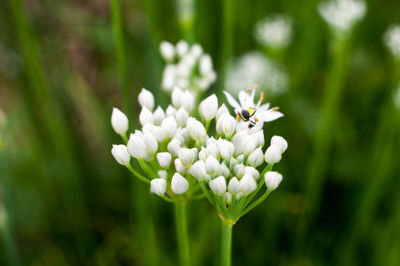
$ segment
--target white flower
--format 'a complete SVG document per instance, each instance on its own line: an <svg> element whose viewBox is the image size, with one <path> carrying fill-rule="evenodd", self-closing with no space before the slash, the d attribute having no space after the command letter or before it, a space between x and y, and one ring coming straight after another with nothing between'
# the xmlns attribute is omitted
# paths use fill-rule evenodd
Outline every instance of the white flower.
<svg viewBox="0 0 400 266"><path fill-rule="evenodd" d="M180 108L182 105L183 91L178 87L174 87L173 91L171 96L172 104L175 108Z"/></svg>
<svg viewBox="0 0 400 266"><path fill-rule="evenodd" d="M173 116L169 116L163 120L161 124L161 128L165 131L167 139L173 137L177 129L177 123L174 117Z"/></svg>
<svg viewBox="0 0 400 266"><path fill-rule="evenodd" d="M222 104L217 111L216 116L216 121L218 122L220 117L225 113L228 113L229 115L229 111L225 104Z"/></svg>
<svg viewBox="0 0 400 266"><path fill-rule="evenodd" d="M181 144L179 140L175 139L172 139L167 146L167 150L172 154L175 156L177 156L179 151L180 147Z"/></svg>
<svg viewBox="0 0 400 266"><path fill-rule="evenodd" d="M178 125L179 126L183 127L186 123L189 116L189 114L187 110L185 108L181 107L175 114L175 118Z"/></svg>
<svg viewBox="0 0 400 266"><path fill-rule="evenodd" d="M240 183L236 177L233 177L230 181L228 185L228 190L231 194L235 195L239 193L240 191Z"/></svg>
<svg viewBox="0 0 400 266"><path fill-rule="evenodd" d="M129 154L126 146L124 145L113 145L112 148L111 152L113 156L118 163L122 165L128 165L130 162L130 154Z"/></svg>
<svg viewBox="0 0 400 266"><path fill-rule="evenodd" d="M220 166L219 174L225 176L223 177L228 178L230 175L230 171L228 167L227 167L225 163L221 163Z"/></svg>
<svg viewBox="0 0 400 266"><path fill-rule="evenodd" d="M111 123L114 130L117 134L121 135L125 135L127 130L128 130L128 119L126 115L117 108L114 107L113 110L111 118Z"/></svg>
<svg viewBox="0 0 400 266"><path fill-rule="evenodd" d="M240 114L244 110L249 113L253 113L249 120L248 125L253 124L255 125L254 128L255 131L262 129L264 122L269 122L277 119L283 116L283 114L274 108L269 109L269 103L261 105L263 98L261 94L259 101L254 105L255 88L250 92L240 91L238 96L240 104L236 101L232 95L225 91L224 92L230 105L235 108L235 113Z"/></svg>
<svg viewBox="0 0 400 266"><path fill-rule="evenodd" d="M143 107L145 107L150 110L153 110L154 106L154 98L153 94L149 91L143 88L142 89L138 96L138 100L139 104Z"/></svg>
<svg viewBox="0 0 400 266"><path fill-rule="evenodd" d="M234 153L234 149L235 149L234 145L230 142L226 140L222 139L219 139L217 143L218 150L220 155L224 160L229 161L232 156Z"/></svg>
<svg viewBox="0 0 400 266"><path fill-rule="evenodd" d="M167 179L167 175L168 175L166 170L161 170L157 171L158 176L163 179Z"/></svg>
<svg viewBox="0 0 400 266"><path fill-rule="evenodd" d="M167 185L167 181L165 179L161 178L158 178L151 180L150 185L151 186L150 189L151 192L156 194L159 196L161 196L165 194Z"/></svg>
<svg viewBox="0 0 400 266"><path fill-rule="evenodd" d="M235 131L237 122L236 121L229 113L223 113L217 121L216 128L217 133L226 137L231 137Z"/></svg>
<svg viewBox="0 0 400 266"><path fill-rule="evenodd" d="M175 173L172 178L171 184L171 188L174 193L177 194L182 194L186 192L189 188L189 182L182 176L178 173Z"/></svg>
<svg viewBox="0 0 400 266"><path fill-rule="evenodd" d="M332 0L319 3L318 8L319 13L323 18L331 27L335 35L340 38L346 38L353 27L357 22L363 18L366 12L366 5L363 1L359 0Z"/></svg>
<svg viewBox="0 0 400 266"><path fill-rule="evenodd" d="M211 190L212 190L214 194L219 195L223 195L226 191L226 181L224 176L220 176L210 181L209 182L209 186Z"/></svg>
<svg viewBox="0 0 400 266"><path fill-rule="evenodd" d="M400 60L400 25L390 25L386 32L385 33L383 39L386 45L389 49L390 51L397 60Z"/></svg>
<svg viewBox="0 0 400 266"><path fill-rule="evenodd" d="M264 177L265 179L265 183L267 187L268 188L272 190L276 189L279 185L282 180L282 175L279 173L274 171L270 171L266 173Z"/></svg>
<svg viewBox="0 0 400 266"><path fill-rule="evenodd" d="M162 168L167 169L170 165L172 157L170 153L166 152L159 152L161 153L157 153L157 159L159 164Z"/></svg>
<svg viewBox="0 0 400 266"><path fill-rule="evenodd" d="M204 161L199 160L201 161L196 161L190 168L190 174L194 177L199 181L205 180L207 176L207 174Z"/></svg>
<svg viewBox="0 0 400 266"><path fill-rule="evenodd" d="M291 42L292 36L292 22L290 17L286 15L275 14L269 16L256 24L254 35L257 40L261 45L275 49L280 49L285 47Z"/></svg>
<svg viewBox="0 0 400 266"><path fill-rule="evenodd" d="M242 90L247 88L251 88L254 84L258 84L267 95L280 95L286 92L289 86L289 78L285 70L284 66L270 59L262 53L253 51L245 54L238 58L233 60L228 69L227 86L226 86L231 93L236 94Z"/></svg>
<svg viewBox="0 0 400 266"><path fill-rule="evenodd" d="M156 139L155 138L152 134L143 134L143 137L142 137L144 144L145 144L147 153L152 154L156 152L158 148L158 144Z"/></svg>
<svg viewBox="0 0 400 266"><path fill-rule="evenodd" d="M187 172L187 168L183 165L182 161L178 158L177 159L176 158L174 162L175 166L175 170L176 169L178 173L183 174L185 174Z"/></svg>
<svg viewBox="0 0 400 266"><path fill-rule="evenodd" d="M159 106L158 106L153 114L153 120L154 124L159 125L160 125L165 118L165 113L163 109Z"/></svg>
<svg viewBox="0 0 400 266"><path fill-rule="evenodd" d="M206 148L202 147L201 148L201 149L198 155L200 160L204 161L205 162L208 156L208 153Z"/></svg>
<svg viewBox="0 0 400 266"><path fill-rule="evenodd" d="M170 43L166 41L164 41L160 43L160 52L163 58L167 61L172 61L174 58L175 54L175 50L174 46Z"/></svg>
<svg viewBox="0 0 400 266"><path fill-rule="evenodd" d="M257 146L262 146L260 147L264 146L265 141L264 138L264 134L263 130L259 130L261 131L256 131L256 132L252 134L252 138L253 137L257 139Z"/></svg>
<svg viewBox="0 0 400 266"><path fill-rule="evenodd" d="M144 127L148 125L151 125L152 127L152 131L150 133L155 137L158 142L163 142L167 137L167 133L164 129L159 126L153 126L152 124L148 123L143 126Z"/></svg>
<svg viewBox="0 0 400 266"><path fill-rule="evenodd" d="M228 192L227 191L224 195L225 202L228 204L230 204L232 200L232 194Z"/></svg>
<svg viewBox="0 0 400 266"><path fill-rule="evenodd" d="M184 108L189 112L191 112L193 109L195 101L195 95L191 92L187 90L183 93L181 101L181 103Z"/></svg>
<svg viewBox="0 0 400 266"><path fill-rule="evenodd" d="M274 145L272 145L268 147L265 153L265 161L268 163L273 164L279 162L281 159L281 153L279 149L280 148Z"/></svg>
<svg viewBox="0 0 400 266"><path fill-rule="evenodd" d="M218 100L215 94L212 94L212 95L208 97L201 102L199 106L199 112L202 117L206 120L210 120L214 118L217 112L218 108Z"/></svg>
<svg viewBox="0 0 400 266"><path fill-rule="evenodd" d="M286 140L283 137L279 136L273 136L271 139L271 145L275 145L277 147L281 154L285 152L288 146L288 144Z"/></svg>
<svg viewBox="0 0 400 266"><path fill-rule="evenodd" d="M260 175L258 171L254 167L248 166L245 167L244 175L248 175L252 176L256 181L258 179Z"/></svg>
<svg viewBox="0 0 400 266"><path fill-rule="evenodd" d="M202 55L203 51L202 47L198 44L196 43L197 44L193 44L190 51L192 55L196 58L200 57Z"/></svg>
<svg viewBox="0 0 400 266"><path fill-rule="evenodd" d="M197 156L198 151L197 148L191 148L193 149L185 148L180 148L179 153L178 151L178 156L181 161L185 166L189 166L193 163Z"/></svg>
<svg viewBox="0 0 400 266"><path fill-rule="evenodd" d="M187 42L182 40L177 43L176 48L178 55L182 57L182 56L188 52L189 48L189 46Z"/></svg>
<svg viewBox="0 0 400 266"><path fill-rule="evenodd" d="M241 163L234 166L234 171L235 175L239 178L243 176L245 170L245 166Z"/></svg>
<svg viewBox="0 0 400 266"><path fill-rule="evenodd" d="M212 59L211 58L209 55L203 55L202 57L201 55L199 67L200 71L201 74L206 75L211 72L213 71Z"/></svg>
<svg viewBox="0 0 400 266"><path fill-rule="evenodd" d="M256 190L257 186L257 184L253 177L249 175L244 175L241 179L239 183L239 187L241 192L245 195L249 194Z"/></svg>
<svg viewBox="0 0 400 266"><path fill-rule="evenodd" d="M214 176L219 173L220 168L220 164L218 160L214 157L209 155L205 162L206 171L209 175Z"/></svg>
<svg viewBox="0 0 400 266"><path fill-rule="evenodd" d="M187 121L187 128L191 137L198 142L202 142L207 136L207 133L205 129L203 124L195 119L196 118L189 117Z"/></svg>
<svg viewBox="0 0 400 266"><path fill-rule="evenodd" d="M264 154L261 148L260 147L256 149L248 156L247 163L252 166L255 167L257 167L263 163L264 158Z"/></svg>
<svg viewBox="0 0 400 266"><path fill-rule="evenodd" d="M148 158L148 154L145 143L143 141L141 136L141 132L135 132L135 134L131 134L128 142L127 147L129 154L133 157L137 159L141 159Z"/></svg>
<svg viewBox="0 0 400 266"><path fill-rule="evenodd" d="M139 119L141 124L144 125L147 123L153 123L153 115L151 111L148 108L144 107L143 106L141 113L140 111Z"/></svg>
<svg viewBox="0 0 400 266"><path fill-rule="evenodd" d="M176 110L173 106L169 105L168 106L166 110L166 116L170 116L175 114L176 112Z"/></svg>

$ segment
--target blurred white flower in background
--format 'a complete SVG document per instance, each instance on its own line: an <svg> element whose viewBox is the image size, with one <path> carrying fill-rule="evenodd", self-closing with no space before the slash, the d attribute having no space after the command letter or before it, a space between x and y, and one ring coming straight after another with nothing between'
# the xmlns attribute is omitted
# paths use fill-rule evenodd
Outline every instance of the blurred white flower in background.
<svg viewBox="0 0 400 266"><path fill-rule="evenodd" d="M183 90L205 91L216 79L216 74L214 70L211 57L207 54L203 53L203 49L198 43L191 46L185 41L179 41L175 46L169 42L163 41L160 45L160 51L162 56L167 63L163 71L162 82L161 86L163 90L171 92L176 85Z"/></svg>
<svg viewBox="0 0 400 266"><path fill-rule="evenodd" d="M254 33L256 40L262 45L274 49L281 49L286 47L291 42L293 34L292 24L292 20L288 15L278 14L273 14L258 22L255 27Z"/></svg>
<svg viewBox="0 0 400 266"><path fill-rule="evenodd" d="M391 52L395 58L396 60L400 60L400 25L390 25L386 32L385 33L383 38L384 42Z"/></svg>
<svg viewBox="0 0 400 266"><path fill-rule="evenodd" d="M353 28L355 24L363 18L366 12L366 4L361 0L333 0L321 2L318 6L318 10L323 19L330 25L332 30L336 37L342 39L347 38L349 34Z"/></svg>
<svg viewBox="0 0 400 266"><path fill-rule="evenodd" d="M289 79L282 66L272 61L259 52L250 52L237 59L230 65L228 75L227 84L226 89L234 94L235 94L244 89L253 87L256 84L260 86L261 90L267 94L267 96L274 95L279 95L287 91Z"/></svg>

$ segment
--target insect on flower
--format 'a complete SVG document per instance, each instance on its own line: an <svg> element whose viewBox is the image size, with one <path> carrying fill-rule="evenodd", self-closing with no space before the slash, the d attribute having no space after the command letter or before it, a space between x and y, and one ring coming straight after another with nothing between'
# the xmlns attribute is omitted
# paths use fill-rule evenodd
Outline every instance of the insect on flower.
<svg viewBox="0 0 400 266"><path fill-rule="evenodd" d="M232 95L225 91L224 92L230 105L235 108L235 112L237 117L238 122L242 121L247 123L247 128L251 129L255 128L260 129L262 128L264 122L272 121L284 115L282 113L278 112L279 108L275 107L269 109L269 103L261 105L264 98L263 92L261 92L259 100L255 105L254 100L255 92L258 86L253 86L253 88L248 90L239 92L239 100L240 104L234 99Z"/></svg>

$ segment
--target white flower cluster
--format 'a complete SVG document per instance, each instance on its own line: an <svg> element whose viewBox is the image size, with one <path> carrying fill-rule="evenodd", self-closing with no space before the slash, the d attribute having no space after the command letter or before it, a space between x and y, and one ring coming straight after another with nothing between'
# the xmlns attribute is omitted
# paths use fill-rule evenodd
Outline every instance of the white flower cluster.
<svg viewBox="0 0 400 266"><path fill-rule="evenodd" d="M335 35L340 38L346 38L356 23L361 20L364 16L366 12L366 4L361 0L331 0L322 2L318 6L318 10L320 14L323 18L331 27Z"/></svg>
<svg viewBox="0 0 400 266"><path fill-rule="evenodd" d="M254 33L256 40L262 45L274 49L281 49L287 47L292 40L293 31L292 26L292 22L291 18L287 15L278 14L274 14L269 16L262 20L257 23L255 27Z"/></svg>
<svg viewBox="0 0 400 266"><path fill-rule="evenodd" d="M127 145L113 145L112 154L119 164L127 166L135 175L142 176L139 171L143 172L148 176L144 178L150 185L150 191L168 200L173 199L175 195L183 195L188 199L199 196L194 193L200 189L215 203L209 190L216 196L223 198L225 209L232 202L239 201L257 190L264 182L269 190L275 190L283 178L279 173L270 171L272 165L280 161L282 154L287 148L287 143L282 137L276 136L272 137L270 146L263 153L264 137L262 123L280 118L282 114L273 108L268 110L269 104L261 104L262 98L255 106L254 101L254 92L246 92L242 91L239 95L240 105L230 94L225 92L229 102L235 109L252 107L255 111L253 115L261 126L254 130L249 130L248 125L245 121L239 122L230 114L228 108L223 104L219 107L217 97L213 94L202 101L198 106L199 120L193 117L194 103L194 96L192 92L182 90L176 87L173 91L171 97L172 104L167 107L165 111L159 106L154 110L154 95L143 88L139 96L139 102L142 108L139 118L143 128L130 135ZM128 128L128 120L122 112L114 108L111 120L114 131L124 137ZM209 136L208 131L210 124L215 120L216 136ZM137 159L141 169L133 169L130 164L130 157ZM258 169L265 161L268 165L261 174ZM248 205L243 203L242 209Z"/></svg>
<svg viewBox="0 0 400 266"><path fill-rule="evenodd" d="M395 59L400 61L400 25L391 25L387 30L384 35L384 41L386 45L389 49L395 58Z"/></svg>
<svg viewBox="0 0 400 266"><path fill-rule="evenodd" d="M232 93L236 94L244 88L250 88L253 84L257 84L262 87L264 92L268 95L280 95L286 91L289 83L289 79L286 73L282 67L269 59L260 52L251 52L244 55L232 63L229 69L227 83L227 87Z"/></svg>
<svg viewBox="0 0 400 266"><path fill-rule="evenodd" d="M190 47L188 43L184 41L179 41L175 46L169 42L163 41L160 45L160 52L167 64L164 69L163 73L161 86L163 90L171 92L175 86L176 86L184 90L188 89L198 91L203 91L209 88L209 87L216 79L216 74L213 68L211 56L203 53L203 49L199 44L195 44Z"/></svg>

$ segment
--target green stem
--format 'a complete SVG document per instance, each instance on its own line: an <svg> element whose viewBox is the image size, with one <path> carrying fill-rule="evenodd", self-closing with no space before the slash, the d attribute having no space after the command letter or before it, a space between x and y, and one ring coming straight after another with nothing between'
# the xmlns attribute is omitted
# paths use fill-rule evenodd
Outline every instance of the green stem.
<svg viewBox="0 0 400 266"><path fill-rule="evenodd" d="M186 201L179 199L174 202L174 209L176 229L178 244L179 255L180 265L183 266L189 266L190 264L189 240L188 233L187 223L186 206Z"/></svg>
<svg viewBox="0 0 400 266"><path fill-rule="evenodd" d="M140 180L148 184L150 184L150 180L135 170L134 170L130 164L129 164L125 166L127 167L127 169L135 176Z"/></svg>
<svg viewBox="0 0 400 266"><path fill-rule="evenodd" d="M230 266L231 264L231 258L232 238L232 233L233 223L229 220L222 219L221 240L221 266Z"/></svg>
<svg viewBox="0 0 400 266"><path fill-rule="evenodd" d="M272 191L271 189L267 189L265 193L259 198L246 208L240 215L240 217L245 215L246 214L261 203L267 198Z"/></svg>

